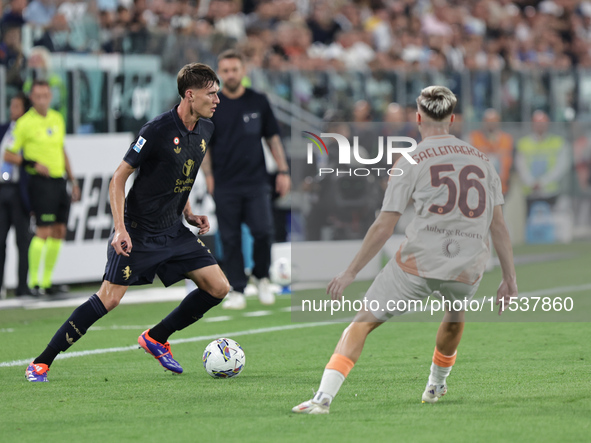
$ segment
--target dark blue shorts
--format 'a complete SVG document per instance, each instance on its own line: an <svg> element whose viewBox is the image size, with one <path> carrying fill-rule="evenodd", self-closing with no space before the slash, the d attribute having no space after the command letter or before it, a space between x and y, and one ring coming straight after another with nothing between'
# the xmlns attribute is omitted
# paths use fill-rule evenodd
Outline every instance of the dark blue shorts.
<svg viewBox="0 0 591 443"><path fill-rule="evenodd" d="M180 222L177 230L176 227L164 234L153 235L139 229L127 227L133 246L129 257L117 255L111 244L114 233L110 236L107 253L107 262L103 279L112 283L125 286L151 284L156 274L161 279L165 286L169 286L185 278L185 274L194 270L218 264L209 249L187 228Z"/></svg>

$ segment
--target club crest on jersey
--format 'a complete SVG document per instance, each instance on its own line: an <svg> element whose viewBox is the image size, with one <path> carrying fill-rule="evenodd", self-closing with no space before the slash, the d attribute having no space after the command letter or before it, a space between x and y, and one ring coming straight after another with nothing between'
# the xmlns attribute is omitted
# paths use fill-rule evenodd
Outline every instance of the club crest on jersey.
<svg viewBox="0 0 591 443"><path fill-rule="evenodd" d="M190 174L194 166L195 162L194 160L190 159L188 160L187 160L183 166L183 174L188 177Z"/></svg>
<svg viewBox="0 0 591 443"><path fill-rule="evenodd" d="M133 150L139 153L144 145L145 145L146 139L140 136L137 141L133 148Z"/></svg>
<svg viewBox="0 0 591 443"><path fill-rule="evenodd" d="M459 242L454 239L446 239L442 245L442 251L444 255L448 258L452 258L457 256L460 252L460 246Z"/></svg>
<svg viewBox="0 0 591 443"><path fill-rule="evenodd" d="M206 143L204 139L202 139L200 146L203 154L204 153L206 152Z"/></svg>

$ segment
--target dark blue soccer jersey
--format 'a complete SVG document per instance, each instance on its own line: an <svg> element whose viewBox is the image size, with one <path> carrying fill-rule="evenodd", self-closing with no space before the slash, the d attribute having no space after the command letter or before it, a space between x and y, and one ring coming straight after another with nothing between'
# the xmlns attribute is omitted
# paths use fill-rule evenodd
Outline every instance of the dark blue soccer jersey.
<svg viewBox="0 0 591 443"><path fill-rule="evenodd" d="M138 169L135 181L126 198L125 217L126 223L152 233L162 232L179 222L214 129L213 123L208 119L200 118L192 132L188 131L178 115L177 107L154 118L143 126L123 159L131 166Z"/></svg>
<svg viewBox="0 0 591 443"><path fill-rule="evenodd" d="M226 189L234 187L242 187L257 186L268 183L269 179L266 169L261 137L268 138L279 133L279 127L266 96L246 87L245 93L237 99L230 99L219 91L220 102L212 119L216 129L212 138L210 152L216 189Z"/></svg>

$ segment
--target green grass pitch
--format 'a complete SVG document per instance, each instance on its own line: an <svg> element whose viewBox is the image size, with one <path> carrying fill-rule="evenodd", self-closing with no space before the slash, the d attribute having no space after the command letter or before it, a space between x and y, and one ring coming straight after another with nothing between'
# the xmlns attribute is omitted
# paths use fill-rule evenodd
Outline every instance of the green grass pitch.
<svg viewBox="0 0 591 443"><path fill-rule="evenodd" d="M589 290L575 290L579 286L591 283L591 245L581 243L565 246L518 248L517 255L564 251L562 259L518 265L517 269L520 292L568 286L579 315L587 314L587 322L468 322L453 370L448 380L449 392L437 405L421 404L420 398L428 375L437 322L389 322L371 333L360 360L343 386L328 416L300 416L289 412L292 406L310 398L345 324L304 325L290 322L289 299L281 296L270 315L250 317L216 308L208 317L231 315L232 321L199 322L171 338L207 337L197 341L173 344L173 352L186 370L180 377L163 371L154 359L137 349L56 360L49 374L49 384L31 384L24 379L25 365L5 366L7 362L30 358L39 353L73 308L0 311L0 337L3 343L0 361L0 439L4 442L110 441L173 442L253 442L352 441L557 442L591 441L591 310ZM71 351L84 351L134 345L142 328L160 321L177 303L156 303L139 305L123 305L99 321ZM202 351L212 336L229 336L244 346L247 366L238 378L217 381L208 376L201 365ZM485 275L478 296L493 295L501 277L498 269ZM249 300L248 312L265 309L255 300ZM368 287L369 282L359 282L354 290ZM271 333L263 330L277 326Z"/></svg>

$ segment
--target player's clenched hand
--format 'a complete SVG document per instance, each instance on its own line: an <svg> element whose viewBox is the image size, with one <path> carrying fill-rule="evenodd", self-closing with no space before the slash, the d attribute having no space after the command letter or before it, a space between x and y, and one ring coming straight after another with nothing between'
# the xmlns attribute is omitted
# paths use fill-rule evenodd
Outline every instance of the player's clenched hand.
<svg viewBox="0 0 591 443"><path fill-rule="evenodd" d="M336 300L340 299L345 288L351 284L354 280L355 276L348 272L344 271L332 279L327 288L327 294L331 294L331 299Z"/></svg>
<svg viewBox="0 0 591 443"><path fill-rule="evenodd" d="M185 218L188 223L193 226L199 228L199 235L203 235L209 232L210 226L207 216L203 215L199 215L189 214Z"/></svg>
<svg viewBox="0 0 591 443"><path fill-rule="evenodd" d="M503 279L497 291L497 295L496 304L499 305L499 315L501 315L506 306L508 306L511 301L512 297L518 297L518 290L517 285L515 280L507 280Z"/></svg>
<svg viewBox="0 0 591 443"><path fill-rule="evenodd" d="M117 255L122 255L128 257L131 252L132 248L132 244L130 236L126 230L118 231L116 230L111 243Z"/></svg>

